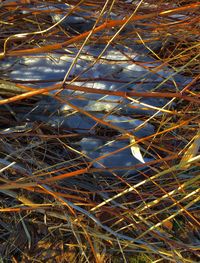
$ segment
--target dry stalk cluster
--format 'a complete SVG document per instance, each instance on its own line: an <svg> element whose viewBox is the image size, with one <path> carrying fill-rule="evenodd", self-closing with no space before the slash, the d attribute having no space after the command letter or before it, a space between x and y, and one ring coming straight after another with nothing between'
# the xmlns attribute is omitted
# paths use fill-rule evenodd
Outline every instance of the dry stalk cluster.
<svg viewBox="0 0 200 263"><path fill-rule="evenodd" d="M199 29L200 25L199 14L200 2L182 0L168 1L124 1L120 0L106 1L49 1L27 0L11 1L7 0L0 3L0 175L0 262L188 262L199 262L200 234L199 230L200 136L200 98L199 89L200 79L199 60L200 48Z"/></svg>

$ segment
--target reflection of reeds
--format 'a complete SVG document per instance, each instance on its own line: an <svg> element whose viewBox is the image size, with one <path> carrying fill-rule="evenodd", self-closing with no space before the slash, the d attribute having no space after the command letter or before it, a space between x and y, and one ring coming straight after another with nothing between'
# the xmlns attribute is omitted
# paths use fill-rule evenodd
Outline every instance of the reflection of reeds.
<svg viewBox="0 0 200 263"><path fill-rule="evenodd" d="M56 9L56 3L32 1L2 2L0 12L1 16L0 39L2 63L14 56L13 66L9 67L10 73L18 60L38 54L54 59L53 54L64 54L70 56L71 65L62 79L40 80L20 80L8 79L9 73L1 69L0 92L0 163L1 179L0 192L1 197L0 220L0 240L2 245L0 252L3 259L24 262L44 261L55 262L119 262L140 262L165 261L174 262L198 262L198 245L200 241L199 226L199 107L200 99L198 91L199 79L199 11L200 3L195 1L142 1L130 4L116 0L114 1L68 1L68 10L63 6ZM43 111L44 119L66 114L66 118L78 113L94 121L94 127L81 133L74 129L53 126L44 121L33 121L27 126L27 120L38 103L48 97L52 97L57 102L68 106L68 110ZM117 48L125 57L129 66L135 64L155 76L155 83L149 91L144 88L150 81L146 76L135 78L136 81L118 79L118 68L113 66L123 63L116 58L109 59L105 54L109 47ZM155 127L155 133L141 138L133 135L142 126L130 131L105 119L113 114L120 115L125 102L127 113L141 106L141 110L135 113L135 117ZM93 137L110 143L129 141L125 147L107 152L100 156L89 156L80 149L80 141L85 138ZM139 158L150 157L149 161L125 167L120 162L114 167L103 166L102 161L129 148ZM84 101L89 100L90 95L98 95L99 109L102 101L108 104L101 113L103 117L74 104L73 99ZM110 65L110 71L102 77L86 77L82 75L99 62ZM154 58L148 63L136 60L127 52L120 50L120 46L130 48L133 43L136 50L143 49L145 55ZM68 17L77 14L90 24L90 28L66 24L61 17ZM126 89L102 89L87 85L89 84L114 81ZM168 99L164 106L159 107L143 102L144 98ZM74 67L81 61L88 61L88 68L75 75ZM103 47L99 55L86 54L88 45ZM190 80L183 86L174 79L177 73ZM111 107L105 96L116 96L116 106ZM167 67L171 73L166 79L159 73ZM58 21L52 20L53 14L61 15ZM19 119L23 114L27 119ZM44 87L44 80L49 84ZM150 109L153 113L147 114ZM117 171L123 171L122 175Z"/></svg>

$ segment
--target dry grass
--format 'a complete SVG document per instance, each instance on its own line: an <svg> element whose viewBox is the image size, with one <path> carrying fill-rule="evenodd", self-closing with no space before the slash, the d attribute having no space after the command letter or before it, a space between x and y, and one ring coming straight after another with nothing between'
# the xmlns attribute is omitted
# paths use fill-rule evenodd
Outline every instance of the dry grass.
<svg viewBox="0 0 200 263"><path fill-rule="evenodd" d="M23 0L16 2L1 2L0 13L0 33L1 59L5 60L11 57L31 56L37 54L50 54L59 50L65 52L74 46L80 51L74 59L73 66L82 54L86 45L129 46L132 42L145 47L160 64L146 66L150 72L156 73L167 65L177 72L192 79L185 87L180 89L177 83L158 83L154 89L143 93L136 90L128 92L95 89L76 85L75 81L83 80L80 75L70 76L70 70L66 72L65 77L57 84L48 83L48 87L37 89L30 86L33 81L18 82L7 79L7 72L1 71L0 90L0 121L1 131L9 127L22 126L19 130L13 129L0 133L0 196L1 200L0 211L0 250L1 262L188 262L198 262L200 240L199 223L199 209L200 157L199 153L200 137L199 125L200 121L199 66L200 43L199 38L199 13L200 1L137 1L127 5L124 1L67 1L71 8L68 12L56 9L51 11L69 16L73 13L82 12L82 16L91 24L91 30L80 32L78 28L65 28L62 23L53 22L46 8L55 5L56 1L38 1ZM163 114L153 116L139 115L135 117L154 125L156 129L155 134L142 138L136 138L136 143L155 159L145 164L139 164L132 167L123 167L124 170L134 171L134 176L127 175L121 176L117 175L118 166L111 169L94 167L93 162L73 146L85 136L89 136L89 131L79 133L68 129L52 127L43 122L33 122L26 126L15 116L30 112L33 107L46 96L54 96L59 102L68 104L75 111L94 119L101 129L96 129L96 136L103 139L112 137L113 141L133 137L131 133L113 125L72 104L63 94L64 89L72 90L72 98L77 96L74 91L81 91L81 99L85 99L84 94L115 95L120 99L124 98L130 102L133 98L139 101L141 97L158 98L167 98L175 103L175 108L168 107L159 109ZM102 59L103 52L101 56L91 58L91 68ZM123 15L125 19L111 20L111 13ZM162 48L156 48L156 43L162 43ZM132 59L127 56L127 62L133 63ZM183 15L181 21L176 15ZM59 91L53 95L49 91ZM113 114L109 110L106 115ZM92 80L84 79L85 83ZM39 87L40 82L34 81Z"/></svg>

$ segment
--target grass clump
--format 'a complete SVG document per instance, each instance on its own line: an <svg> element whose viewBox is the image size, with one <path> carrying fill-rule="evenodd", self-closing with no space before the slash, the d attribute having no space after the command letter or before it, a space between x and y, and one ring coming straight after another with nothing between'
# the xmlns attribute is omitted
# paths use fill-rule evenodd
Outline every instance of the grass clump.
<svg viewBox="0 0 200 263"><path fill-rule="evenodd" d="M198 262L200 241L199 222L199 147L200 143L199 108L200 101L199 92L199 11L200 3L196 1L123 1L119 0L109 1L46 1L26 1L13 2L5 1L1 3L0 36L1 57L0 84L0 241L1 262L166 262ZM125 156L116 163L115 159L125 155L127 150L136 161L127 165ZM139 133L146 126L145 132L142 137ZM87 138L87 149L82 147ZM133 119L138 121L133 128ZM90 140L97 146L89 145Z"/></svg>

